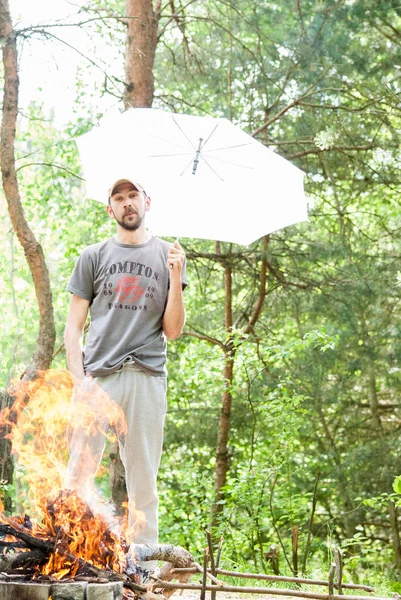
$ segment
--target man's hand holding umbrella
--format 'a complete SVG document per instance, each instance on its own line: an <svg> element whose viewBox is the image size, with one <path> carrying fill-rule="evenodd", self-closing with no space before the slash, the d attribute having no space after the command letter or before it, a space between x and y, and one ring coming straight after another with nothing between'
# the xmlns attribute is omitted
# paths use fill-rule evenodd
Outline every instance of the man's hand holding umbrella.
<svg viewBox="0 0 401 600"><path fill-rule="evenodd" d="M177 239L172 245L169 251L168 256L168 267L170 271L170 276L172 275L172 271L174 271L174 276L176 276L179 280L184 263L185 259L185 253L183 249Z"/></svg>
<svg viewBox="0 0 401 600"><path fill-rule="evenodd" d="M170 286L165 310L162 323L164 333L168 339L172 340L178 338L182 330L185 323L185 310L183 300L183 291L181 275L185 260L185 254L177 239L172 245L169 250L167 258L167 265L170 275Z"/></svg>

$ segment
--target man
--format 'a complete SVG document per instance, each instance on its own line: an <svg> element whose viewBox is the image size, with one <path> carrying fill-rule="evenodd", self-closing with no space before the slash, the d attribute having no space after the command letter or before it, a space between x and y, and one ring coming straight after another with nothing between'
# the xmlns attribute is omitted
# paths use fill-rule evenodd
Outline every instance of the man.
<svg viewBox="0 0 401 600"><path fill-rule="evenodd" d="M161 455L166 404L166 337L171 340L178 338L185 322L183 291L185 284L185 253L177 241L172 245L151 235L146 229L146 213L150 210L151 200L139 183L130 179L122 179L115 182L110 189L107 210L109 217L116 221L117 236L86 248L78 260L67 287L72 294L65 332L65 344L69 369L77 383L75 395L83 397L95 382L124 410L128 432L119 439L121 458L125 468L129 505L144 513L146 524L133 541L155 543L158 538L158 503L156 480ZM106 420L99 434L90 438L91 465L85 464L85 476L91 485L104 450L106 429L110 423ZM82 459L82 431L72 431L70 441L71 454L67 479L71 487L77 487L78 473ZM82 336L89 310L91 319L84 350L82 352ZM130 514L131 525L136 518Z"/></svg>

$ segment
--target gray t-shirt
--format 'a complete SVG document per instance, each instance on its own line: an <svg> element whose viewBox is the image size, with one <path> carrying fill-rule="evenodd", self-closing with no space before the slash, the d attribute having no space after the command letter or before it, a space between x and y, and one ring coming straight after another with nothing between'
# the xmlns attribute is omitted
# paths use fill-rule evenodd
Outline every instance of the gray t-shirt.
<svg viewBox="0 0 401 600"><path fill-rule="evenodd" d="M85 372L94 376L103 376L115 372L128 357L132 357L137 364L145 370L154 375L165 375L166 349L166 341L162 329L162 319L165 308L169 284L169 272L167 266L167 255L171 244L153 236L149 241L138 245L129 245L120 243L114 238L87 247L79 257L67 286L68 291L90 302L90 315L91 319L84 350L84 364ZM186 284L185 265L181 276L184 288Z"/></svg>

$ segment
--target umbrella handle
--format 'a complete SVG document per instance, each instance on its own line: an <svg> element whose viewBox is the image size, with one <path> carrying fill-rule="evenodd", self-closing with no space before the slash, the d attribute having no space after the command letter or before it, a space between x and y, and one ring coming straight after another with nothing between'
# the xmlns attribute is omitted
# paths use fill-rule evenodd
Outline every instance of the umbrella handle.
<svg viewBox="0 0 401 600"><path fill-rule="evenodd" d="M195 175L198 166L200 153L201 151L202 146L203 138L199 138L199 145L197 151L196 149L196 154L194 159L193 164L192 174Z"/></svg>

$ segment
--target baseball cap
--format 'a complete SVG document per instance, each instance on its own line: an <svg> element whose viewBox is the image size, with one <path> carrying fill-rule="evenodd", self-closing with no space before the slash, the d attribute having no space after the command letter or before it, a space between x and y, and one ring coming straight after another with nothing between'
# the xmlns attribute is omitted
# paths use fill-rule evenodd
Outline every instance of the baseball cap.
<svg viewBox="0 0 401 600"><path fill-rule="evenodd" d="M124 179L119 179L115 181L108 191L108 199L112 196L114 191L117 186L125 183L129 183L133 185L137 190L146 194L146 193L142 185L138 182L133 179L129 178L122 178Z"/></svg>

